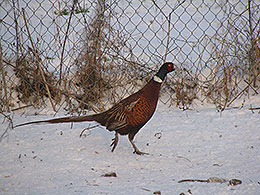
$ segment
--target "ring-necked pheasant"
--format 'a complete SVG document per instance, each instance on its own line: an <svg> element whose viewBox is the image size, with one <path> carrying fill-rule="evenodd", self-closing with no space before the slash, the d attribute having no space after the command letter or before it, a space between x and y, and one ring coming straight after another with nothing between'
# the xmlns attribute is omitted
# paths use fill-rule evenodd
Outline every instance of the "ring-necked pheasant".
<svg viewBox="0 0 260 195"><path fill-rule="evenodd" d="M136 146L133 141L134 138L137 133L148 121L152 116L156 108L159 96L160 88L163 81L168 73L175 70L173 63L167 62L162 65L159 70L156 74L142 89L126 98L122 100L107 111L97 114L90 115L86 116L77 116L57 118L48 120L36 121L20 124L15 127L38 123L59 123L74 122L95 121L104 126L110 131L115 131L115 137L111 145L112 146L112 152L114 151L118 143L118 134L123 135L128 135L128 138L134 149L134 153L141 155L146 153L141 152Z"/></svg>

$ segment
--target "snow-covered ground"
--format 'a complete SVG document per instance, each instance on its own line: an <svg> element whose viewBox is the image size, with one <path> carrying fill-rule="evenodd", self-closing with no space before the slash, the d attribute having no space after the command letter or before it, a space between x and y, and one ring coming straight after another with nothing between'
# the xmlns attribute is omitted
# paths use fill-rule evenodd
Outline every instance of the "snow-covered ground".
<svg viewBox="0 0 260 195"><path fill-rule="evenodd" d="M78 134L91 123L82 123L74 124L72 129L70 124L44 125L31 125L9 130L8 136L0 142L0 194L7 194L146 194L189 194L246 194L255 195L260 193L260 115L257 111L253 112L248 109L251 103L255 108L260 106L260 98L255 98L253 102L249 102L241 109L231 109L220 113L210 106L206 106L187 111L182 111L176 108L170 108L159 103L158 109L149 123L143 127L136 137L136 143L140 150L149 153L150 155L139 156L132 153L132 148L126 137L121 137L117 149L112 153L109 146L114 135L102 128L91 129L81 139ZM223 178L227 180L236 179L241 180L242 184L233 186L228 183L186 182L178 183L178 181L188 179L199 179L206 180L212 177ZM21 115L15 112L13 120L15 124L33 120L40 120L53 117L49 115ZM101 175L113 172L116 173L116 177L105 177ZM6 127L7 123L2 123L0 127L2 132Z"/></svg>

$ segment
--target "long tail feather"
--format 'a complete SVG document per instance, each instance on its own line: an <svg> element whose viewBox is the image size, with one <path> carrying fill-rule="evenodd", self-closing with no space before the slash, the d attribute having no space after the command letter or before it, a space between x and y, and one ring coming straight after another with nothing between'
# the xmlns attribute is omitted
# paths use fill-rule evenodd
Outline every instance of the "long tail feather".
<svg viewBox="0 0 260 195"><path fill-rule="evenodd" d="M95 115L84 116L80 116L64 117L51 119L47 120L43 120L35 121L19 124L15 126L14 127L14 128L27 125L33 124L48 123L52 124L59 123L78 122L91 121L96 121L100 123L99 117L100 118L98 114L93 114Z"/></svg>

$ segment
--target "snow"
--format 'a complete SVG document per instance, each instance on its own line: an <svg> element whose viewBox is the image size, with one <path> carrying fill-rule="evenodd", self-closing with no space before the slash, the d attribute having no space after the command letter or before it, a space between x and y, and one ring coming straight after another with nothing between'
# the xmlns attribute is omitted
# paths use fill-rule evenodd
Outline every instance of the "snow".
<svg viewBox="0 0 260 195"><path fill-rule="evenodd" d="M163 194L230 194L246 194L255 195L260 193L260 115L257 110L253 112L249 110L250 104L254 107L260 107L260 96L248 100L243 108L226 110L220 113L210 105L201 106L185 111L159 104L156 112L151 120L140 130L135 139L135 143L141 151L150 153L149 155L139 156L132 153L133 149L126 137L120 137L119 144L113 154L109 146L114 135L103 128L96 128L85 132L84 136L78 137L83 129L95 123L84 123L72 124L42 125L32 125L8 130L8 135L0 143L0 194L152 194L158 190ZM180 7L173 13L172 22L176 21L171 37L175 37L174 46L179 46L189 53L188 45L183 45L183 38L188 43L201 36L202 30L193 30L194 22L189 14L180 15L186 8L195 20L205 19L205 15L195 12L197 8L189 7L185 8ZM145 53L159 54L164 53L164 48L157 39L152 39L153 32L158 28L165 32L167 24L152 22L149 29L141 24L132 33L138 39L144 35L146 39L141 40L140 46L146 48L147 43L155 46ZM35 110L26 110L26 114L16 112L13 116L14 123L18 124L34 120L41 120L53 117L51 112L45 110L35 115ZM225 183L186 182L178 183L178 181L188 179L197 179L206 180L212 177L241 180L242 184L234 186ZM213 8L209 13L207 7L200 7L201 13L207 13L207 20L212 21L209 28L206 23L201 23L201 29L208 29L204 31L210 36L214 34L214 26L218 24L214 20ZM133 22L128 22L130 17L135 24L139 22L145 10L139 10L137 15L132 16L132 6L125 7L124 12L129 13L129 17L121 19L122 24L127 24L126 29L131 29ZM149 14L145 13L146 21L151 22L156 17L161 17L157 9L149 9ZM0 133L4 132L9 123L3 122L0 126ZM50 15L44 18L51 21L56 17L52 11L48 11ZM182 28L186 22L187 29L181 34L174 30ZM30 22L36 28L43 26L38 24L38 18ZM118 177L103 177L102 175L115 172ZM143 1L144 7L150 7L152 1ZM49 27L48 31L55 35L55 28ZM51 7L52 1L42 1L48 3L44 7ZM77 33L82 28L80 24L75 26ZM11 19L8 14L4 22L8 23ZM70 41L66 46L68 50L73 45ZM52 56L52 50L47 50L47 56ZM195 59L198 52L189 54ZM138 54L140 47L136 47L134 52ZM6 40L10 39L9 34L4 34ZM169 13L169 7L165 7L165 13ZM59 60L55 58L53 64L58 64ZM162 38L166 33L157 33ZM12 5L6 4L7 11ZM0 121L5 121L1 114ZM3 10L0 14L7 14ZM7 48L4 42L2 47ZM31 11L26 9L28 15ZM120 1L120 5L126 3ZM216 13L220 8L216 7ZM11 28L7 31L15 30ZM176 55L173 51L171 55ZM58 116L63 116L61 112Z"/></svg>
<svg viewBox="0 0 260 195"><path fill-rule="evenodd" d="M33 125L21 127L8 131L8 136L0 142L0 193L5 194L152 194L158 190L162 194L227 194L259 194L260 190L260 116L257 110L253 112L248 109L252 102L252 107L259 107L260 98L258 97L247 103L243 108L226 110L221 113L211 106L207 105L185 111L159 104L156 112L151 120L140 130L135 139L135 143L141 151L148 152L149 155L138 156L132 153L133 149L126 136L121 136L116 150L112 153L109 146L114 134L100 127L85 132L84 136L79 137L80 132L94 123L76 123L71 129L71 124L43 125ZM178 181L188 179L199 179L206 180L212 177L228 179L238 179L242 181L241 185L230 186L228 182L218 183L184 182L178 184ZM52 118L52 116L47 114L33 116L32 111L25 114L14 113L13 120L15 124L33 120ZM115 172L118 177L103 177L102 175ZM1 131L5 130L7 122L0 124Z"/></svg>

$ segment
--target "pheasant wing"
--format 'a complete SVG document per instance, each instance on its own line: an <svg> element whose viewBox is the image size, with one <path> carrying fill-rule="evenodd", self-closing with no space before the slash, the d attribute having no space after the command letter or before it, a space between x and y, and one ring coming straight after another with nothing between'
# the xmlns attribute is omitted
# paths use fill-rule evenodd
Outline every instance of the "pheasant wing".
<svg viewBox="0 0 260 195"><path fill-rule="evenodd" d="M136 98L132 101L127 101L121 102L115 106L110 109L106 114L107 117L106 122L106 126L109 131L115 130L115 131L126 128L128 126L137 126L142 125L148 121L151 116L151 113L149 109L149 103L144 97L140 96L141 97Z"/></svg>

